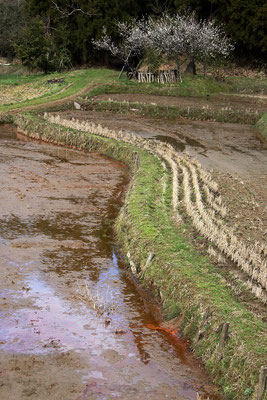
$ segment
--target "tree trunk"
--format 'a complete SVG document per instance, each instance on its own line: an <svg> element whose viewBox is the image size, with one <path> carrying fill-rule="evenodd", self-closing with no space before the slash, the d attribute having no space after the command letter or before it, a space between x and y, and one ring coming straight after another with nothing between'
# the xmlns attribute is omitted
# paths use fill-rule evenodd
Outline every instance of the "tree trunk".
<svg viewBox="0 0 267 400"><path fill-rule="evenodd" d="M86 39L83 40L82 49L82 61L83 65L87 64L87 43Z"/></svg>
<svg viewBox="0 0 267 400"><path fill-rule="evenodd" d="M129 53L130 54L128 54L126 59L124 60L124 64L120 72L118 79L120 79L125 68L128 63L129 59L131 55L131 49Z"/></svg>
<svg viewBox="0 0 267 400"><path fill-rule="evenodd" d="M123 67L122 68L118 77L118 79L120 79L124 70L126 64L124 63Z"/></svg>
<svg viewBox="0 0 267 400"><path fill-rule="evenodd" d="M206 75L206 69L207 65L206 61L204 61L203 66L203 73L205 77Z"/></svg>
<svg viewBox="0 0 267 400"><path fill-rule="evenodd" d="M194 57L191 57L191 58L186 68L185 73L193 75L196 75L196 69Z"/></svg>
<svg viewBox="0 0 267 400"><path fill-rule="evenodd" d="M176 61L177 71L177 81L178 83L178 78L181 83L182 83L181 68L181 66L178 60Z"/></svg>

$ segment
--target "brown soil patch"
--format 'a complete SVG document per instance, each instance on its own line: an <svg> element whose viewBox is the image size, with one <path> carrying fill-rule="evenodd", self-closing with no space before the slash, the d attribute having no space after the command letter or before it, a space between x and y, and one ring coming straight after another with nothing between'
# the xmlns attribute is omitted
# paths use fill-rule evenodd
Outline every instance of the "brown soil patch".
<svg viewBox="0 0 267 400"><path fill-rule="evenodd" d="M234 229L236 235L244 240L249 244L252 245L257 241L264 243L266 241L267 229L266 211L267 203L266 175L259 175L257 181L249 180L250 181L243 180L238 177L223 173L213 171L214 179L220 184L220 191L224 200L227 204L227 213L226 220Z"/></svg>

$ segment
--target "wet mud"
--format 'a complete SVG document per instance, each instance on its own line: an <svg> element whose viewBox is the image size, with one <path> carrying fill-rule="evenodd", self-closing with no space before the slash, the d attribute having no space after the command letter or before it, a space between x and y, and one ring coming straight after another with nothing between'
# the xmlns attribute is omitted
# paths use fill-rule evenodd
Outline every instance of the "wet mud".
<svg viewBox="0 0 267 400"><path fill-rule="evenodd" d="M111 159L95 153L88 154L28 140L16 134L13 126L0 126L0 182L1 186L0 209L0 308L1 315L0 334L0 400L14 400L23 399L45 400L134 399L166 399L197 400L197 392L204 398L219 399L202 367L189 351L187 343L171 328L164 327L156 316L157 305L141 296L127 276L123 259L115 242L113 227L114 220L122 204L126 188L130 177L126 166Z"/></svg>

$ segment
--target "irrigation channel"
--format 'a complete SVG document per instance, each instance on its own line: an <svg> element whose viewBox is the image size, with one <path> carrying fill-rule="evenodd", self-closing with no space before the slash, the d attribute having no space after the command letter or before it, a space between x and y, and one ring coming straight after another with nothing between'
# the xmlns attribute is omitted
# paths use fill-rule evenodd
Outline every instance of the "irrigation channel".
<svg viewBox="0 0 267 400"><path fill-rule="evenodd" d="M123 202L125 192L130 179L127 166L96 153L89 154L28 140L16 133L14 126L0 126L1 195L0 200L0 294L1 315L0 338L0 400L21 400L30 398L36 400L141 399L161 400L166 398L180 400L213 399L220 399L201 366L187 348L187 344L177 333L161 328L156 305L147 293L142 295L127 275L123 260L115 243L113 228L114 220Z"/></svg>

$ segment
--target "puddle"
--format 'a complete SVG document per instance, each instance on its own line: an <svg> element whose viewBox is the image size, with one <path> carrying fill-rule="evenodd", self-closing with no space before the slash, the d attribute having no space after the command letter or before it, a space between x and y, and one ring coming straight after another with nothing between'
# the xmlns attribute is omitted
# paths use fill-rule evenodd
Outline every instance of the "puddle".
<svg viewBox="0 0 267 400"><path fill-rule="evenodd" d="M182 142L170 136L158 135L154 138L164 143L172 145L176 151L177 150L178 152L182 152L184 151L186 147L185 143Z"/></svg>
<svg viewBox="0 0 267 400"><path fill-rule="evenodd" d="M17 140L17 137L15 129L13 125L5 124L0 124L0 140L3 141L5 140L10 143L10 141Z"/></svg>
<svg viewBox="0 0 267 400"><path fill-rule="evenodd" d="M169 135L157 135L152 139L156 139L167 144L169 144L173 146L176 151L181 152L185 151L188 147L196 148L200 149L201 148L205 149L205 146L204 146L198 141L194 139L185 136L179 135L176 137Z"/></svg>
<svg viewBox="0 0 267 400"><path fill-rule="evenodd" d="M160 327L160 322L156 317L157 307L150 298L144 299L125 275L124 263L114 240L113 222L123 201L123 194L129 181L128 170L123 164L97 154L86 154L29 141L23 142L16 141L13 147L7 147L5 141L0 141L0 154L12 155L7 165L0 156L2 197L0 201L0 295L1 317L0 340L1 371L3 384L0 388L0 398L28 398L30 393L38 400L67 398L71 400L108 399L174 399L197 400L197 392L212 400L219 399L203 369L188 350L186 341L180 339L177 333ZM49 166L45 155L52 159ZM51 165L57 165L56 174L53 169ZM64 162L58 159L64 153Z"/></svg>

